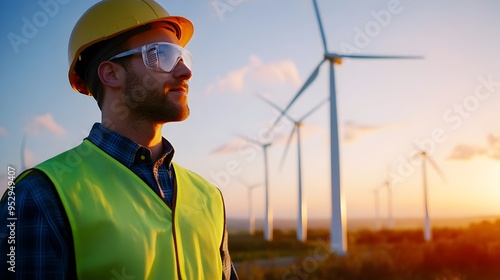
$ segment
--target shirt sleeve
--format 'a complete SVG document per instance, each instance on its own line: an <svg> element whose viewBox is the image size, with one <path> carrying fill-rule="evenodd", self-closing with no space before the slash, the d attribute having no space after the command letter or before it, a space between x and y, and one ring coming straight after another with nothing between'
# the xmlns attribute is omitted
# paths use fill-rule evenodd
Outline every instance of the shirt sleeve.
<svg viewBox="0 0 500 280"><path fill-rule="evenodd" d="M8 206L8 200L5 196L0 202L0 268L0 279L76 279L76 274L72 236L68 220L52 182L41 172L35 170L16 183L14 191L15 207L15 216L17 220L6 220L12 217L9 213ZM11 232L12 222L15 227L15 231ZM16 265L13 269L7 270L12 264ZM12 260L16 262L7 263ZM14 251L15 256L11 257Z"/></svg>
<svg viewBox="0 0 500 280"><path fill-rule="evenodd" d="M223 275L222 279L229 280L237 280L239 279L237 275L236 271L232 262L229 254L228 243L228 233L226 229L224 232L223 242L221 248L221 254L223 269Z"/></svg>

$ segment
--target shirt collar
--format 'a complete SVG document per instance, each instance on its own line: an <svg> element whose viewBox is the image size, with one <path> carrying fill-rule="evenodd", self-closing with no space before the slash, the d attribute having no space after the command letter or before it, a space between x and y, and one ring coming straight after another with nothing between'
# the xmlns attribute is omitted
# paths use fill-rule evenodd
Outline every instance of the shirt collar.
<svg viewBox="0 0 500 280"><path fill-rule="evenodd" d="M114 158L127 167L131 167L134 162L151 160L151 151L147 148L138 144L130 139L123 136L105 127L100 123L95 123L92 128L87 138L90 141L102 150ZM172 159L174 154L174 149L170 142L163 137L162 138L162 144L163 150L162 155L158 161L164 164L170 165Z"/></svg>

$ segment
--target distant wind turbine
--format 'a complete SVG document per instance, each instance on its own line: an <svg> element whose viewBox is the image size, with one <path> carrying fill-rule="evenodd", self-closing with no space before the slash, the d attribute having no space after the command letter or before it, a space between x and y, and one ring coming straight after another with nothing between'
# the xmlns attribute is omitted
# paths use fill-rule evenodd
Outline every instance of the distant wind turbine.
<svg viewBox="0 0 500 280"><path fill-rule="evenodd" d="M380 187L378 187L373 190L374 198L375 216L375 230L380 230L381 228L380 218L379 195Z"/></svg>
<svg viewBox="0 0 500 280"><path fill-rule="evenodd" d="M257 187L259 187L260 184L254 184L250 185L240 180L241 183L247 188L248 192L248 200L249 224L249 233L252 237L255 233L255 218L253 213L252 204L252 190Z"/></svg>
<svg viewBox="0 0 500 280"><path fill-rule="evenodd" d="M393 188L391 179L390 174L390 168L388 165L386 174L385 179L381 185L380 185L379 189L385 188L386 190L387 200L386 198L387 206L387 229L393 229L394 227L393 206Z"/></svg>
<svg viewBox="0 0 500 280"><path fill-rule="evenodd" d="M429 162L434 169L444 181L445 178L443 173L436 163L429 154L425 151L421 150L418 156L422 159L422 174L423 184L424 206L425 213L424 228L424 241L428 241L432 240L432 228L429 215L428 204L428 192L427 179L426 166L426 162Z"/></svg>
<svg viewBox="0 0 500 280"><path fill-rule="evenodd" d="M385 188L386 190L387 200L386 198L387 206L387 229L392 229L394 225L393 214L393 209L392 196L393 196L392 189L391 180L386 178L383 182L383 183L373 190L373 191L375 198L375 226L377 230L381 229L379 205L379 191Z"/></svg>
<svg viewBox="0 0 500 280"><path fill-rule="evenodd" d="M262 96L258 95L256 96L258 97L271 106L282 113L288 119L293 123L294 123L294 127L291 132L288 139L287 144L282 157L280 164L280 170L283 165L292 139L296 131L297 142L298 164L298 212L296 233L296 237L298 241L305 242L307 239L307 210L306 203L303 197L302 177L301 150L301 133L300 127L302 126L303 120L307 118L324 104L328 99L324 100L310 110L299 119L295 119L291 117L278 106L272 102Z"/></svg>
<svg viewBox="0 0 500 280"><path fill-rule="evenodd" d="M387 211L388 215L387 219L387 229L393 229L394 225L393 210L393 199L392 201L393 196L392 187L391 183L389 179L386 179L383 184L383 187L385 187L387 191Z"/></svg>
<svg viewBox="0 0 500 280"><path fill-rule="evenodd" d="M26 152L26 141L27 135L25 134L24 133L22 138L21 145L21 154L20 152L21 160L21 172L25 171L27 169L25 156Z"/></svg>
<svg viewBox="0 0 500 280"><path fill-rule="evenodd" d="M264 160L264 164L265 186L265 217L264 232L264 236L265 240L269 241L273 241L273 228L272 209L270 205L269 192L268 167L268 163L267 150L271 143L262 143L249 137L241 136L240 137L248 141L257 145L261 146L263 150Z"/></svg>
<svg viewBox="0 0 500 280"><path fill-rule="evenodd" d="M324 51L323 58L291 101L276 120L274 124L275 126L282 117L311 83L315 80L318 75L320 67L325 61L329 60L330 102L330 142L331 164L331 214L330 237L330 251L335 252L341 255L347 253L347 239L345 202L345 198L340 183L340 160L338 131L337 110L334 71L334 63L341 63L342 58L371 59L409 59L422 58L419 56L386 56L364 55L341 54L328 51L325 35L316 0L313 0L314 7L319 27Z"/></svg>

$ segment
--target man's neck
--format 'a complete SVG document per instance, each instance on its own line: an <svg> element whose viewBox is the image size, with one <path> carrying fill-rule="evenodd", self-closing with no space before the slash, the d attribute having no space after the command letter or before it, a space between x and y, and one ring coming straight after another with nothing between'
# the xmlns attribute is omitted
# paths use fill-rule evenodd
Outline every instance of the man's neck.
<svg viewBox="0 0 500 280"><path fill-rule="evenodd" d="M102 121L103 125L109 129L121 135L130 139L138 144L147 148L151 150L152 160L155 162L161 158L163 149L161 129L163 124L152 124L145 121L136 121L106 122Z"/></svg>

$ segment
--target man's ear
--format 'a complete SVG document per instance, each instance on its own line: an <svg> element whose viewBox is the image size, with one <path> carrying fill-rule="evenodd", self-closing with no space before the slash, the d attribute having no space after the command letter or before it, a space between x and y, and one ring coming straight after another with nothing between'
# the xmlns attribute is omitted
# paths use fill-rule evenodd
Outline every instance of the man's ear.
<svg viewBox="0 0 500 280"><path fill-rule="evenodd" d="M123 86L125 78L125 71L121 65L114 63L110 61L104 61L99 65L98 70L98 75L103 86L113 88L119 88Z"/></svg>

